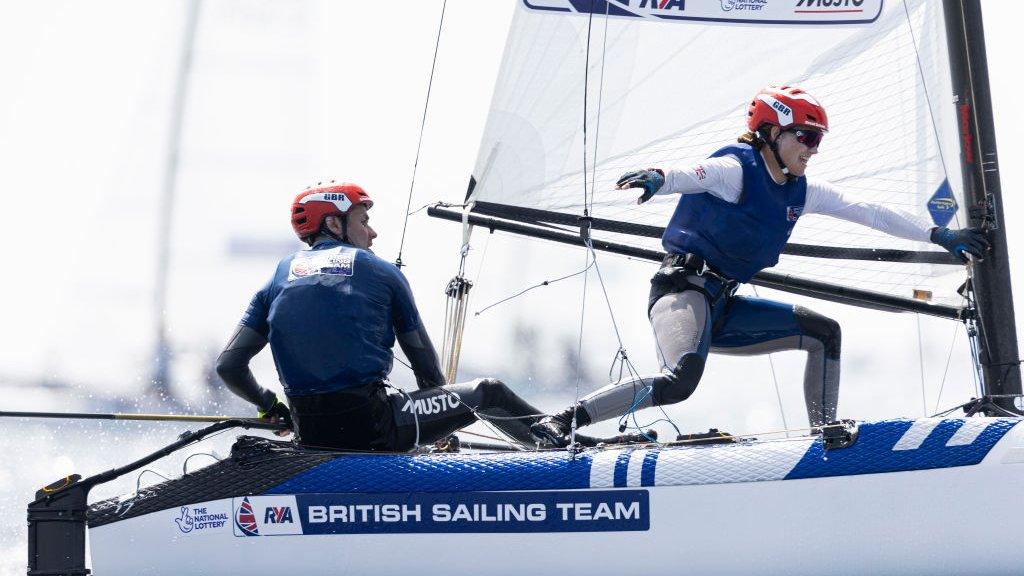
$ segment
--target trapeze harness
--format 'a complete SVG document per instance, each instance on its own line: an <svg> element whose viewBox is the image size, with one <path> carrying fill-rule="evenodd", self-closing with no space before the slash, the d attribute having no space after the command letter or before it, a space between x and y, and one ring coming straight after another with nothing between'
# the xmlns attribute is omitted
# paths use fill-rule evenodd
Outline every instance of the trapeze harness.
<svg viewBox="0 0 1024 576"><path fill-rule="evenodd" d="M435 350L422 323L406 278L394 265L365 250L335 241L324 241L281 260L271 281L255 295L241 323L263 336L271 345L274 361L290 405L298 442L309 447L361 450L406 451L418 444L430 444L477 420L477 414L498 418L493 423L516 440L532 444L529 428L539 411L515 395L503 382L483 378L469 383L445 385ZM420 389L407 392L389 386L387 379L392 367L396 335L413 368Z"/></svg>
<svg viewBox="0 0 1024 576"><path fill-rule="evenodd" d="M699 385L709 351L738 355L762 354L786 350L806 350L808 354L803 384L809 422L815 426L836 420L838 394L841 339L839 323L805 308L758 298L734 295L738 284L747 281L760 270L775 264L805 204L807 181L802 176L781 185L773 182L760 154L749 145L737 144L720 149L710 157L735 156L743 168L743 190L735 204L709 193L683 194L661 240L668 254L652 280L648 310L662 367L661 374L609 385L583 398L580 402L591 422L614 418L641 408L671 404L687 399Z"/></svg>

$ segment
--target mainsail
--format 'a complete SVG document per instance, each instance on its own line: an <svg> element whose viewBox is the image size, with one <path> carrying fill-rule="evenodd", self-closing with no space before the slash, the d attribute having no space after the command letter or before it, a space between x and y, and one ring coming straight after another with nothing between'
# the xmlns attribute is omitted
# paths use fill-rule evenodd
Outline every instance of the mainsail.
<svg viewBox="0 0 1024 576"><path fill-rule="evenodd" d="M638 207L631 192L613 190L616 177L633 168L691 166L742 133L747 106L754 91L770 84L796 84L810 91L828 108L832 128L809 167L809 176L831 181L847 194L895 208L935 225L966 226L967 217L960 172L957 111L951 97L951 79L942 4L923 0L826 2L798 0L783 3L760 0L683 1L613 0L521 0L511 29L468 197L473 212L577 233L579 216L594 217L593 238L652 251L660 250L659 234L675 206L678 197L659 197ZM768 271L784 284L821 283L877 293L924 311L933 308L953 317L965 302L957 290L967 278L964 267L933 245L895 238L860 225L808 213L802 217L779 264Z"/></svg>

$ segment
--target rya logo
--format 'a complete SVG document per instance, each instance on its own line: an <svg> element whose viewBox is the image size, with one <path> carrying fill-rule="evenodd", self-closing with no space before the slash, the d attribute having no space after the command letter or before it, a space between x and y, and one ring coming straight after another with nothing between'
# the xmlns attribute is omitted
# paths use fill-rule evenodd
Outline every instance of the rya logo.
<svg viewBox="0 0 1024 576"><path fill-rule="evenodd" d="M273 507L265 507L264 524L294 523L292 512L290 506Z"/></svg>
<svg viewBox="0 0 1024 576"><path fill-rule="evenodd" d="M655 10L668 10L685 11L685 0L639 0L637 7ZM630 3L630 0L626 0L622 3L629 7Z"/></svg>

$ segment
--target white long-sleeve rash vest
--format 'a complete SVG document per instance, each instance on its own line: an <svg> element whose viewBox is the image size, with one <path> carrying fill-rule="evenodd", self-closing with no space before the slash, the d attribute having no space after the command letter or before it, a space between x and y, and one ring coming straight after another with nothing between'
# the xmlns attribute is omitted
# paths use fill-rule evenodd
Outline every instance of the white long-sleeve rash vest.
<svg viewBox="0 0 1024 576"><path fill-rule="evenodd" d="M861 224L894 236L928 243L933 225L904 211L866 202L843 193L835 186L827 181L808 179L804 212L822 214ZM743 179L742 167L738 159L730 154L721 157L709 158L691 166L675 168L665 171L666 182L656 195L708 193L734 204L738 201L742 191Z"/></svg>

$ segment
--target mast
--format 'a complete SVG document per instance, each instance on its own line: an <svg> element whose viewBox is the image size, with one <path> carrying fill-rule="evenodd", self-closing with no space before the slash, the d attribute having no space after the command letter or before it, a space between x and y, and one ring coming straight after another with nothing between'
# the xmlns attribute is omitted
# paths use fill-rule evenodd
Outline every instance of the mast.
<svg viewBox="0 0 1024 576"><path fill-rule="evenodd" d="M992 243L992 251L984 261L974 264L971 282L977 305L979 361L981 365L983 394L989 396L1022 394L1019 357L1003 211L981 10L979 0L944 0L944 7L954 98L961 142L961 165L970 226L985 227ZM999 407L1017 412L1012 398L1003 396L991 399ZM986 414L993 415L999 411L986 408Z"/></svg>
<svg viewBox="0 0 1024 576"><path fill-rule="evenodd" d="M155 362L150 384L150 393L161 399L170 395L170 380L171 345L168 338L165 318L167 302L168 274L170 263L170 237L180 154L180 141L188 86L201 0L191 0L187 6L181 56L177 73L170 120L170 126L161 197L158 207L158 250L156 271L154 303L155 347L154 354Z"/></svg>

